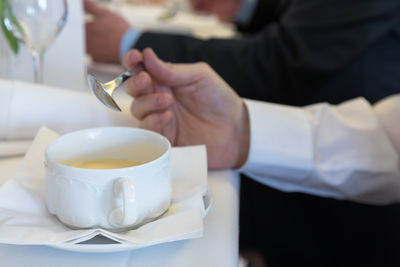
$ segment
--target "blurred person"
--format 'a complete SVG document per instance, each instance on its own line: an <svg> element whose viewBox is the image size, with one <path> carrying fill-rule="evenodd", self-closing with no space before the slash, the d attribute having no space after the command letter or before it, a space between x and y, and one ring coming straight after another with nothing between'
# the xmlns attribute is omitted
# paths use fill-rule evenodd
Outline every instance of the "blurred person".
<svg viewBox="0 0 400 267"><path fill-rule="evenodd" d="M141 123L142 127L164 134L176 146L203 144L207 146L209 169L236 168L258 182L288 192L299 192L338 199L354 200L361 210L367 206L359 203L378 204L398 203L400 199L400 127L398 116L400 109L400 94L394 95L372 105L362 98L353 99L335 106L325 103L316 104L304 107L294 107L240 98L232 88L205 63L187 64L170 64L158 59L152 50L148 49L141 54L137 49L125 55L124 65L130 69L143 60L146 71L126 81L126 91L136 99L132 103L131 112ZM381 228L369 235L361 225L353 225L351 216L343 219L351 224L342 226L349 230L349 236L330 236L336 234L334 225L323 224L324 242L318 244L321 248L311 246L305 241L306 247L296 247L297 243L286 243L287 236L280 237L285 247L284 255L273 255L279 244L270 244L269 225L256 226L258 231L251 238L257 241L267 257L268 266L397 266L398 260L399 235L397 230L388 226L396 226L400 217L388 217L390 224L379 224ZM372 223L387 222L384 218L374 218L377 214L384 215L377 209L365 209L371 212ZM325 222L325 213L303 215L319 222ZM272 205L282 208L278 203L258 202L258 213L263 214L265 206ZM296 233L300 238L304 234L301 228L285 229L290 233ZM321 234L320 229L314 228L312 234ZM337 238L343 242L329 244ZM393 243L387 241L386 231ZM251 219L264 221L258 217ZM368 225L374 230L375 225Z"/></svg>
<svg viewBox="0 0 400 267"><path fill-rule="evenodd" d="M186 63L190 62L205 61L232 87L243 97L291 105L304 105L322 101L337 103L360 96L364 97L372 103L388 95L398 92L400 81L400 50L396 48L400 47L400 2L396 0L368 0L364 1L322 0L297 1L293 0L259 0L251 14L247 23L242 24L241 29L246 29L246 25L253 27L256 33L235 39L218 39L200 40L192 37L175 34L157 33L131 29L128 23L120 16L85 0L85 11L94 15L94 20L86 25L87 52L93 56L95 61L115 63L131 48L143 49L150 46L164 61ZM219 1L194 0L208 5L231 2L229 0ZM231 8L232 13L238 8Z"/></svg>
<svg viewBox="0 0 400 267"><path fill-rule="evenodd" d="M253 33L259 31L267 24L275 20L287 3L287 0L221 0L217 1L211 0L189 0L190 5L195 12L202 12L216 15L220 20L231 23L235 23L238 29L243 33Z"/></svg>

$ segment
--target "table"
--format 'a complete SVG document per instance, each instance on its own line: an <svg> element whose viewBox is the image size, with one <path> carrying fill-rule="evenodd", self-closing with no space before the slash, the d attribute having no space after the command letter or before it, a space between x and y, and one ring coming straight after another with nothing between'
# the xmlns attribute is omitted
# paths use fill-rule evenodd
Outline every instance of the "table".
<svg viewBox="0 0 400 267"><path fill-rule="evenodd" d="M129 251L110 253L91 253L73 252L39 245L31 246L0 244L0 267L6 267L40 267L55 266L60 267L83 266L88 267L93 266L100 267L104 266L123 267L134 266L189 267L225 267L238 266L238 236L239 202L239 177L237 173L231 170L209 171L208 183L213 202L211 209L204 220L204 236L201 238L161 244L145 248ZM5 158L0 158L0 186L12 176L23 157ZM192 33L205 34L201 30L206 26L212 26L207 28L207 35L210 28L215 30L211 33L224 37L230 37L233 29L217 27L211 19L200 20L199 32L193 29ZM95 72L96 76L105 81L110 79L121 71L120 66L103 66L104 68L93 66L88 66L90 72ZM73 14L77 14L72 25L79 34L82 22L82 18L78 14L82 13L81 7L75 3L76 1L69 0L71 8L75 8ZM123 110L129 110L130 99L126 98L121 89L116 96ZM136 18L135 14L144 14L143 10L148 8L144 7L140 9L124 9L124 15L132 19ZM182 23L186 25L188 20L186 15L177 16L176 24L172 20L169 31L173 25L176 31ZM82 54L84 47L82 39L77 42L74 37L74 43L79 44L78 54ZM82 73L82 62L78 61L75 73ZM135 23L142 20L129 21ZM153 12L154 18L158 15ZM150 26L159 26L154 23ZM51 59L51 54L46 57ZM73 35L77 33L71 30ZM133 14L135 10L139 12Z"/></svg>
<svg viewBox="0 0 400 267"><path fill-rule="evenodd" d="M204 236L201 238L161 244L145 248L130 251L110 253L86 253L66 251L45 246L31 246L0 244L0 267L23 267L27 266L34 267L44 267L51 266L64 267L94 266L98 267L107 266L120 267L137 266L188 267L204 266L211 267L238 266L238 227L239 195L239 178L236 172L229 170L222 171L209 171L208 183L213 201L213 206L204 220ZM11 177L21 161L23 157L0 158L0 186Z"/></svg>

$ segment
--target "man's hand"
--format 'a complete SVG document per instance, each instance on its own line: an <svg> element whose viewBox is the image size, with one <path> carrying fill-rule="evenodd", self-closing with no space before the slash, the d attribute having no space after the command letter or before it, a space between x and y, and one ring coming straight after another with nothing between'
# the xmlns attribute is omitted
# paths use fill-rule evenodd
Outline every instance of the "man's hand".
<svg viewBox="0 0 400 267"><path fill-rule="evenodd" d="M120 43L124 34L130 27L127 21L117 14L107 9L101 7L89 0L84 0L84 4L85 12L93 16L93 21L86 23L86 47L87 53L91 55L94 61L105 63L119 63L119 51Z"/></svg>
<svg viewBox="0 0 400 267"><path fill-rule="evenodd" d="M196 11L205 12L209 13L214 14L219 17L222 21L232 22L240 7L242 0L190 0L192 8Z"/></svg>
<svg viewBox="0 0 400 267"><path fill-rule="evenodd" d="M151 49L145 49L142 54L136 50L129 51L124 58L125 67L132 68L142 60L146 71L134 76L125 83L126 92L135 98L131 107L132 114L141 121L141 127L159 132L165 136L176 146L203 144L207 146L209 168L228 168L239 167L246 161L249 147L249 120L246 107L241 98L205 63L187 64L172 64L161 61Z"/></svg>

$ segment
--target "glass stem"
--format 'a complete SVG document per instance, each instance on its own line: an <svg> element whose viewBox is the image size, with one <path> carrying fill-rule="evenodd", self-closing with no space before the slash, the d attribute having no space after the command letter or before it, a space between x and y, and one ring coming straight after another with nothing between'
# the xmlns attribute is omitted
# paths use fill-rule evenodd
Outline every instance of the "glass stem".
<svg viewBox="0 0 400 267"><path fill-rule="evenodd" d="M34 82L37 83L43 83L43 54L41 53L35 52L33 53L32 54L33 62L34 78Z"/></svg>

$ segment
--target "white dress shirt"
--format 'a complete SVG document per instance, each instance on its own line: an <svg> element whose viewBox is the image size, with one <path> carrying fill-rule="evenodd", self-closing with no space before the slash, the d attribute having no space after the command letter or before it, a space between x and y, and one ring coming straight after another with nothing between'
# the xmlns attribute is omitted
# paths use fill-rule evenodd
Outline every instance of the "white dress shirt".
<svg viewBox="0 0 400 267"><path fill-rule="evenodd" d="M381 204L396 202L400 200L400 165L399 161L400 149L400 94L384 99L372 107L364 98L353 99L336 106L323 103L300 108L274 104L250 100L246 100L250 116L251 141L249 156L247 161L240 171L259 182L283 191L292 192L301 192L340 199L348 199L366 203Z"/></svg>

